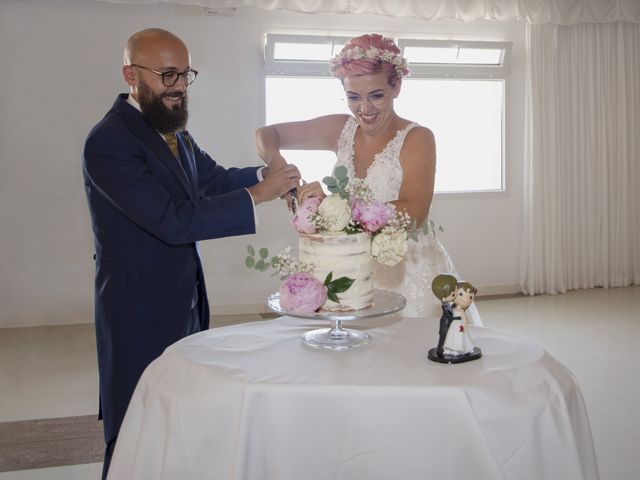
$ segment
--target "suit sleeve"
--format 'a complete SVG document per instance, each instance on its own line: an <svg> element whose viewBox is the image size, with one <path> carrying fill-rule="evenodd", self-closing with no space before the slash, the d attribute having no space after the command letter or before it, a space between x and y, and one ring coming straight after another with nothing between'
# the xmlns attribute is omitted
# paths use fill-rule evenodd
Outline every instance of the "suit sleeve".
<svg viewBox="0 0 640 480"><path fill-rule="evenodd" d="M255 226L252 201L249 193L243 188L237 188L248 173L236 174L216 165L214 161L209 174L211 188L197 200L185 199L175 200L151 170L146 161L149 152L131 135L126 132L103 129L91 134L87 140L84 153L84 168L89 187L94 189L132 222L141 228L169 244L182 244L207 239L255 233Z"/></svg>
<svg viewBox="0 0 640 480"><path fill-rule="evenodd" d="M193 138L189 136L192 145L198 176L199 188L202 196L216 195L238 189L250 187L258 183L257 170L261 167L231 168L224 168L216 163L205 151L201 150L193 140Z"/></svg>

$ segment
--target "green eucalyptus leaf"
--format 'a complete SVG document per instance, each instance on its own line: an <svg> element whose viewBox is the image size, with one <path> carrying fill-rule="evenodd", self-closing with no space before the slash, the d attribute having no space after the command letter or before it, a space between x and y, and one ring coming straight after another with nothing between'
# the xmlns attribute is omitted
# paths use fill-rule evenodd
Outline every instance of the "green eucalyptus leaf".
<svg viewBox="0 0 640 480"><path fill-rule="evenodd" d="M255 264L255 259L251 256L247 256L245 260L245 265L249 268L253 268Z"/></svg>
<svg viewBox="0 0 640 480"><path fill-rule="evenodd" d="M256 255L255 254L255 251L253 246L252 245L248 245L247 248L248 253L252 256Z"/></svg>
<svg viewBox="0 0 640 480"><path fill-rule="evenodd" d="M344 165L340 165L335 168L333 174L337 179L346 178L347 176L347 169Z"/></svg>
<svg viewBox="0 0 640 480"><path fill-rule="evenodd" d="M267 248L262 248L259 250L259 254L262 259L266 259L269 253Z"/></svg>
<svg viewBox="0 0 640 480"><path fill-rule="evenodd" d="M264 271L263 268L264 270L265 263L263 259L259 259L255 264L255 268L260 271Z"/></svg>
<svg viewBox="0 0 640 480"><path fill-rule="evenodd" d="M333 177L328 176L323 178L323 183L329 187L335 187L337 184L337 180Z"/></svg>

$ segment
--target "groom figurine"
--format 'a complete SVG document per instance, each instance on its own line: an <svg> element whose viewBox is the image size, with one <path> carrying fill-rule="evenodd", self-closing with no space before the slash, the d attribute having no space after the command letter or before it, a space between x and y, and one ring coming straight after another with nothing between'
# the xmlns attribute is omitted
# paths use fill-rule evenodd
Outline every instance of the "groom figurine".
<svg viewBox="0 0 640 480"><path fill-rule="evenodd" d="M440 274L433 279L432 284L432 290L434 294L442 303L442 315L440 319L439 330L439 338L436 350L436 356L443 359L444 353L443 348L448 330L454 318L453 309L453 302L456 290L457 280L454 276L446 274Z"/></svg>
<svg viewBox="0 0 640 480"><path fill-rule="evenodd" d="M89 134L85 145L83 163L84 184L90 211L95 242L95 318L100 384L100 416L104 421L106 447L103 472L106 476L120 426L133 391L143 370L171 344L184 337L209 327L209 306L197 244L201 240L255 233L255 205L281 196L298 185L300 177L297 168L281 160L265 167L223 168L198 146L185 129L188 117L187 90L199 73L191 67L189 51L181 39L164 29L146 29L131 36L125 48L123 74L130 93L119 95L111 109Z"/></svg>

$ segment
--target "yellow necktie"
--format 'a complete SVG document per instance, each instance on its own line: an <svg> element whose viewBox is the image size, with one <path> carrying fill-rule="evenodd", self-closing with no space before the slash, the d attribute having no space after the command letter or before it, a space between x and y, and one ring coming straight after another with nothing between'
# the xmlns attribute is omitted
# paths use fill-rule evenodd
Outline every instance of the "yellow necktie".
<svg viewBox="0 0 640 480"><path fill-rule="evenodd" d="M179 157L177 142L177 138L175 134L173 133L164 133L166 134L162 134L162 135L166 142L168 146L176 158L178 159Z"/></svg>

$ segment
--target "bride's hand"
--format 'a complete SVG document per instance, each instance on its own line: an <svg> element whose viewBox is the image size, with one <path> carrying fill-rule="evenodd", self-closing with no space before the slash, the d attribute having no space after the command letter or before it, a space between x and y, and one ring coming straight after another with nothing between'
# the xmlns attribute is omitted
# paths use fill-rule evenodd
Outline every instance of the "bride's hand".
<svg viewBox="0 0 640 480"><path fill-rule="evenodd" d="M302 204L307 198L312 197L318 197L323 198L326 196L319 182L317 181L310 183L304 183L302 186L298 187L298 193L297 198L299 203Z"/></svg>

